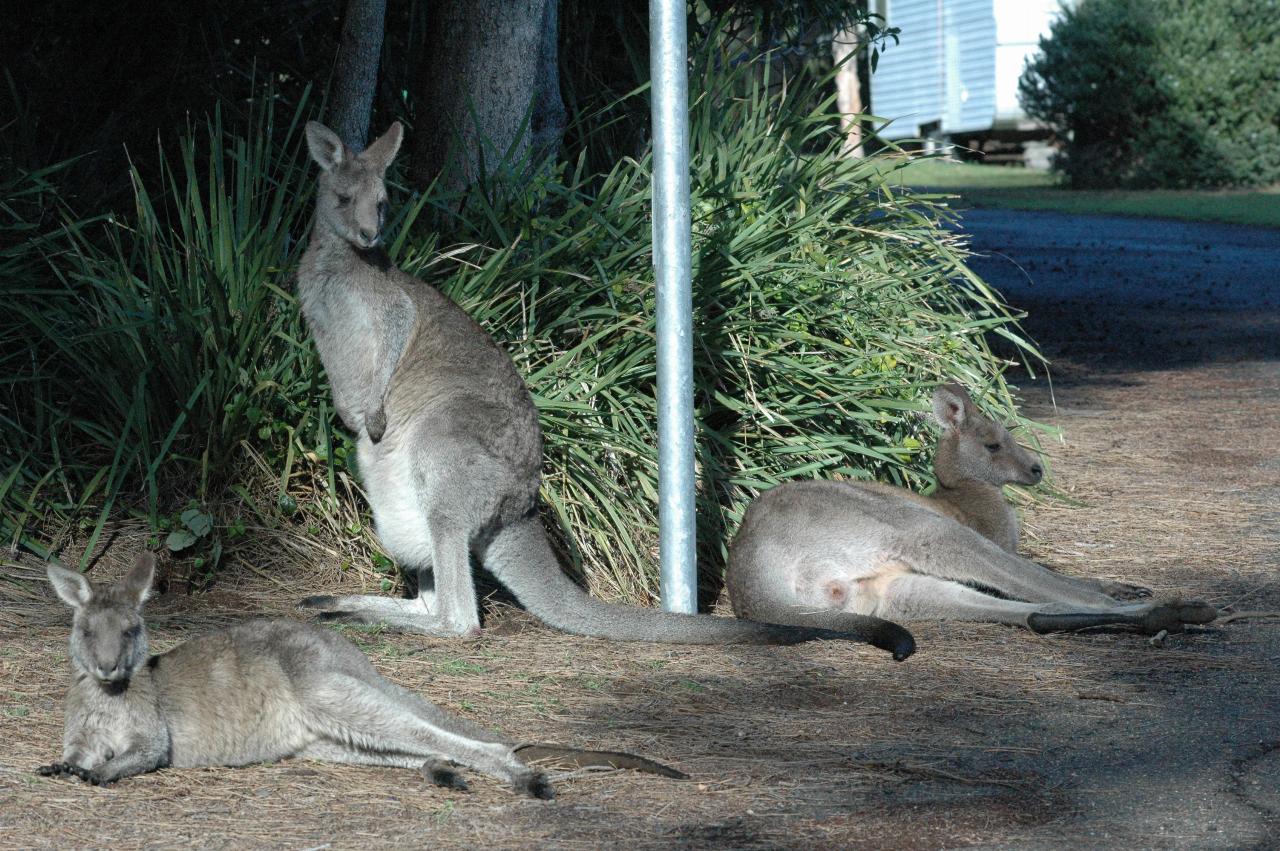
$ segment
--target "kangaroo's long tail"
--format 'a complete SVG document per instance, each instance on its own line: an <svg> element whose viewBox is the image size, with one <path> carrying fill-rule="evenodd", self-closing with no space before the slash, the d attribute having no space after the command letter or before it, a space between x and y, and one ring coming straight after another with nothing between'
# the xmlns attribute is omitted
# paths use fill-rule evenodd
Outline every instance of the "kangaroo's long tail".
<svg viewBox="0 0 1280 851"><path fill-rule="evenodd" d="M906 629L892 622L869 616L843 615L839 629L816 626L780 625L700 614L683 614L611 604L590 597L564 573L538 517L530 516L500 529L482 555L485 566L513 592L527 610L554 628L575 634L620 640L694 644L794 644L817 639L835 639L865 642L892 653L895 660L905 659L915 651L914 639Z"/></svg>
<svg viewBox="0 0 1280 851"><path fill-rule="evenodd" d="M617 769L627 769L677 779L687 779L688 775L666 765L638 755L617 751L586 750L546 743L530 743L518 745L513 749L518 759L526 763L541 760L554 760L559 763L582 768L595 767L607 767Z"/></svg>

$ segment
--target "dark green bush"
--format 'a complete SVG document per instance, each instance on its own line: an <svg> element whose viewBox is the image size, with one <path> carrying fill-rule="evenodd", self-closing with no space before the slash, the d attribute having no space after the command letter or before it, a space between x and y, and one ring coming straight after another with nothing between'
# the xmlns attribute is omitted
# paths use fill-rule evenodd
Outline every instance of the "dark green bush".
<svg viewBox="0 0 1280 851"><path fill-rule="evenodd" d="M1050 124L1064 136L1065 148L1055 164L1073 187L1202 187L1264 185L1280 181L1280 3L1251 0L1085 0L1065 9L1022 76L1019 93L1027 113Z"/></svg>
<svg viewBox="0 0 1280 851"><path fill-rule="evenodd" d="M349 481L313 347L298 318L290 281L308 219L314 171L306 162L296 113L276 123L267 109L246 137L224 131L216 122L187 137L162 187L138 180L133 214L53 230L11 258L29 272L6 281L0 337L12 368L0 438L0 526L38 547L52 517L90 522L132 511L154 524L198 499L237 542L252 537L218 506L251 504L261 524L330 529L347 539L363 535L344 482ZM726 63L710 49L695 64L691 115L701 553L709 573L721 563L724 540L755 491L787 479L824 475L873 476L916 486L926 483L927 397L934 383L962 379L1006 417L1015 407L986 334L1002 334L1019 343L1010 313L965 266L961 239L940 224L946 208L898 196L881 161L841 158L842 137L830 117L829 80L806 78L772 86L767 63ZM525 184L497 178L473 187L466 198L398 193L391 251L402 266L453 296L509 349L535 395L546 435L545 498L570 550L604 597L642 599L656 592L656 442L649 160L647 152L600 173L585 166L586 156L538 171ZM530 173L515 166L494 175Z"/></svg>

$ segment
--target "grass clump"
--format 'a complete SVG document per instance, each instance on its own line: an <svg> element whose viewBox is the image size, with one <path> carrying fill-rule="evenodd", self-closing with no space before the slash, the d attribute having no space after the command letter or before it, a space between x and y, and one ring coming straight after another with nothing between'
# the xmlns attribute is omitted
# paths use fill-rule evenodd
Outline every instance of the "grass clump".
<svg viewBox="0 0 1280 851"><path fill-rule="evenodd" d="M318 364L300 321L289 278L306 234L312 181L299 137L300 113L278 123L266 112L246 137L228 133L216 122L189 138L162 191L137 183L135 213L103 222L64 224L23 250L41 266L35 282L12 290L0 334L26 368L8 387L11 412L1 442L5 533L47 548L50 516L100 529L104 518L133 511L161 532L168 512L209 504L219 527L233 524L217 505L229 499L261 521L374 546L363 524ZM875 477L918 487L928 481L924 411L931 387L945 378L963 381L995 411L1012 416L1015 406L988 337L1001 335L1032 357L1006 306L966 268L961 240L942 225L946 208L900 195L877 160L844 160L823 79L772 80L767 62L729 63L709 47L694 66L692 115L696 414L698 432L700 552L708 578L722 565L723 544L755 491L794 477ZM601 596L642 601L656 595L656 424L648 154L596 174L579 156L514 181L508 168L472 187L464 198L401 192L391 249L400 265L455 298L510 350L535 397L546 433L545 498L569 553ZM376 549L364 557L385 570Z"/></svg>

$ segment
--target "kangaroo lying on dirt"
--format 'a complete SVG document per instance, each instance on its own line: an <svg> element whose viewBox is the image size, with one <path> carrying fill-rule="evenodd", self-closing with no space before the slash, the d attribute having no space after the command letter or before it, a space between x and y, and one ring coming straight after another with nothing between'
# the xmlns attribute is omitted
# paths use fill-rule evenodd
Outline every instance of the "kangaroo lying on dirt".
<svg viewBox="0 0 1280 851"><path fill-rule="evenodd" d="M943 429L934 460L938 489L927 498L902 488L864 482L803 481L781 485L761 495L752 503L731 545L726 581L736 615L840 630L844 617L869 615L904 620L934 618L995 622L1025 626L1040 633L1120 624L1151 634L1215 620L1216 609L1200 601L1125 603L1116 599L1150 596L1144 587L1066 576L1017 556L1018 520L1001 489L1005 483L1036 484L1043 476L1039 461L1016 443L1006 429L983 415L959 385L939 386L933 397L933 413Z"/></svg>
<svg viewBox="0 0 1280 851"><path fill-rule="evenodd" d="M149 595L155 564L153 555L144 552L123 579L111 586L92 585L81 574L50 564L47 576L60 598L75 610L69 649L74 673L66 701L63 761L37 769L43 775L73 774L97 786L164 767L236 766L295 757L342 763L418 768L433 783L465 791L467 784L452 766L459 764L511 783L515 790L541 799L555 796L545 776L521 760L557 757L578 765L626 767L674 778L684 774L633 754L533 745L515 749L494 734L455 716L381 677L354 644L326 628L285 620L255 620L197 637L163 654L148 658L148 639L140 608Z"/></svg>
<svg viewBox="0 0 1280 851"><path fill-rule="evenodd" d="M419 573L419 595L410 601L377 596L311 597L302 602L327 617L385 623L394 628L450 636L478 633L479 617L471 564L472 556L512 591L527 610L557 630L612 639L688 643L792 643L820 638L865 640L904 659L915 647L908 631L878 618L848 616L841 624L842 636L823 629L771 625L705 615L678 614L606 604L590 597L564 574L537 513L543 443L537 410L511 359L475 321L445 295L395 268L380 247L387 204L384 176L402 141L399 123L357 155L328 129L313 121L305 127L311 155L321 168L315 225L297 277L299 298L331 385L335 407L344 424L358 436L358 467L382 544L404 568Z"/></svg>

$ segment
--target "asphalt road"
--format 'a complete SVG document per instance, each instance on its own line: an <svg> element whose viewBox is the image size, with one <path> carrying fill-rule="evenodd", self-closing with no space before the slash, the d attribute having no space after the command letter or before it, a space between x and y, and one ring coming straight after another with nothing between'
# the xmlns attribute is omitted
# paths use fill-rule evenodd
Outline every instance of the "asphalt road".
<svg viewBox="0 0 1280 851"><path fill-rule="evenodd" d="M1046 383L1029 383L1032 414L1061 422L1070 442L1073 429L1112 430L1123 464L1147 450L1152 456L1191 459L1182 467L1159 471L1167 479L1151 493L1178 496L1179 482L1210 511L1227 505L1230 518L1204 533L1203 550L1236 555L1202 557L1193 522L1184 529L1188 546L1172 560L1189 565L1180 576L1205 580L1194 591L1218 602L1247 599L1249 609L1280 609L1277 554L1280 550L1280 402L1280 230L1117 217L1088 217L1036 212L970 210L962 218L978 256L971 265L1014 306L1030 311L1025 326L1054 360L1057 410L1051 406ZM1244 622L1179 640L1178 651L1202 655L1197 663L1166 663L1157 655L1151 668L1116 672L1113 682L1125 699L1047 718L1037 727L1000 730L1005 740L1045 747L1025 768L1038 771L1048 789L1058 787L1066 812L1046 827L991 847L1280 848L1280 621ZM1132 475L1144 476L1139 459ZM1209 562L1197 575L1196 560Z"/></svg>

